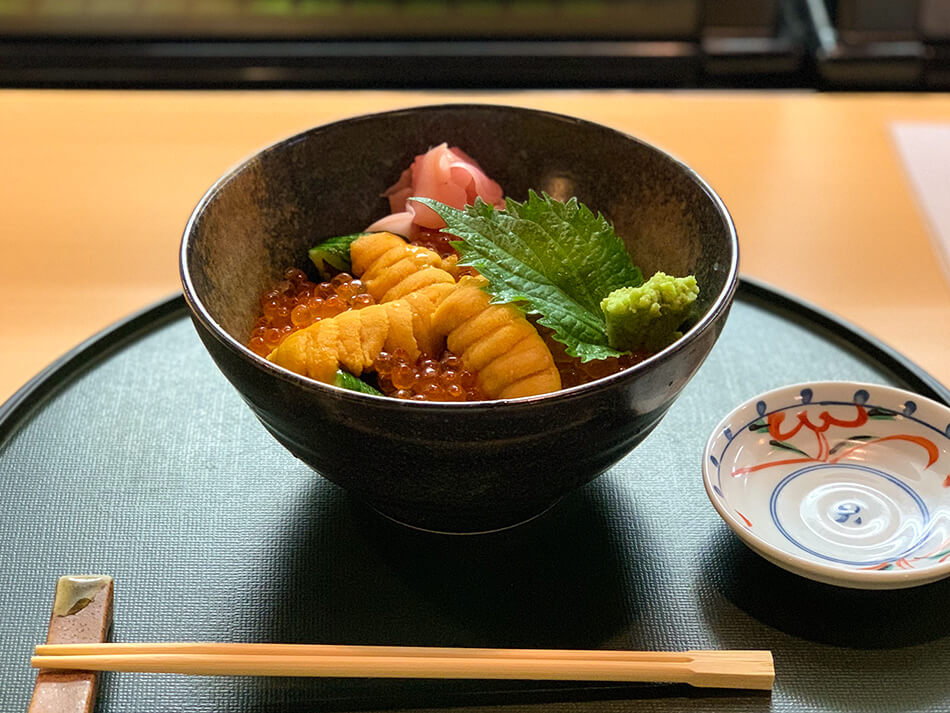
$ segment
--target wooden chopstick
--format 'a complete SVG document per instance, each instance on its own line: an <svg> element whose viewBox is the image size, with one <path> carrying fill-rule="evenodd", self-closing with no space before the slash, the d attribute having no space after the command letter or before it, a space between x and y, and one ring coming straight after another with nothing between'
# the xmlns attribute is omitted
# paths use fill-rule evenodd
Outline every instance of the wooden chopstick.
<svg viewBox="0 0 950 713"><path fill-rule="evenodd" d="M68 655L115 654L173 654L284 655L385 656L430 658L434 657L544 659L656 660L685 661L690 660L690 653L615 650L521 649L347 645L191 642L157 642L153 643L109 643L43 644L35 646L36 655L64 656Z"/></svg>
<svg viewBox="0 0 950 713"><path fill-rule="evenodd" d="M773 661L769 651L708 651L658 652L599 650L479 649L415 647L170 642L149 644L135 643L55 645L39 645L30 663L36 668L212 675L362 677L409 678L498 679L687 683L694 686L770 690L774 679Z"/></svg>

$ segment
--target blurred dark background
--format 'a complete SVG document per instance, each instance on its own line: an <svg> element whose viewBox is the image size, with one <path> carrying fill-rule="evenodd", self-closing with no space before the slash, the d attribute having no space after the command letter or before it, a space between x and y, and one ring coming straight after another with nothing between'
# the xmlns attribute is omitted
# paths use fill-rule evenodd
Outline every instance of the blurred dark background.
<svg viewBox="0 0 950 713"><path fill-rule="evenodd" d="M301 88L706 87L939 90L950 87L950 0L0 0L0 87L297 87Z"/></svg>

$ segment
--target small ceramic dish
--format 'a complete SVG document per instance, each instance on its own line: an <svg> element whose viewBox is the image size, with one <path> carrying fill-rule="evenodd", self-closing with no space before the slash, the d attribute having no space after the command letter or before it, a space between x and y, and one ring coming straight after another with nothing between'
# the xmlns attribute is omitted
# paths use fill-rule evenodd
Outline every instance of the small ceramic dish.
<svg viewBox="0 0 950 713"><path fill-rule="evenodd" d="M923 585L950 575L950 408L918 395L892 387L848 382L818 382L784 387L761 395L737 407L717 426L707 442L703 458L704 482L709 498L721 517L748 546L776 565L807 578L834 585L865 589L891 589Z"/></svg>

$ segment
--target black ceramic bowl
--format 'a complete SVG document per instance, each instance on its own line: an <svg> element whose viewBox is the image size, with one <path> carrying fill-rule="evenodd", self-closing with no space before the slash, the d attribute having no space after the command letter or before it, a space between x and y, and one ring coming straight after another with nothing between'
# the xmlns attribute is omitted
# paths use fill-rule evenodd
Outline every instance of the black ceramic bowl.
<svg viewBox="0 0 950 713"><path fill-rule="evenodd" d="M734 226L722 202L705 182L686 166L644 142L596 124L544 112L500 106L445 105L362 116L315 128L263 150L220 179L199 202L187 226L181 248L181 278L197 331L214 360L276 440L314 469L394 519L419 528L451 532L486 531L519 523L547 509L568 492L592 480L628 453L652 431L708 354L724 325L737 283L737 240ZM524 200L530 187L563 199L573 195L611 219L643 273L695 274L701 287L698 316L680 341L635 367L596 382L540 397L476 403L418 403L361 394L311 381L267 362L243 346L257 314L258 297L291 264L307 269L307 249L324 238L359 231L389 211L381 195L416 155L443 141L469 152L511 197Z"/></svg>

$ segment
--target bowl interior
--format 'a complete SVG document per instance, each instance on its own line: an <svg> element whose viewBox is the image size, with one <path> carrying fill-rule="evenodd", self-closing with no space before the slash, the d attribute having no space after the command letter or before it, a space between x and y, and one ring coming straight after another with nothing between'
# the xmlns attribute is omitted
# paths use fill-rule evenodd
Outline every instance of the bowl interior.
<svg viewBox="0 0 950 713"><path fill-rule="evenodd" d="M808 577L844 586L895 587L928 582L950 574L950 409L910 392L877 385L836 382L790 386L758 396L733 411L711 436L704 459L704 476L709 496L719 512L741 538L770 560Z"/></svg>
<svg viewBox="0 0 950 713"><path fill-rule="evenodd" d="M659 269L675 275L696 274L701 288L697 314L704 315L729 287L737 259L733 229L721 203L692 171L659 150L623 134L592 123L532 110L493 106L451 105L419 108L355 118L314 129L274 145L241 165L212 188L195 214L184 247L184 272L194 294L215 322L240 344L244 344L256 316L258 294L278 280L283 269L291 265L307 269L306 250L327 237L357 232L388 212L388 202L381 196L416 155L441 142L459 146L479 162L487 174L499 182L507 195L522 201L530 188L564 199L574 196L612 221L646 276Z"/></svg>

